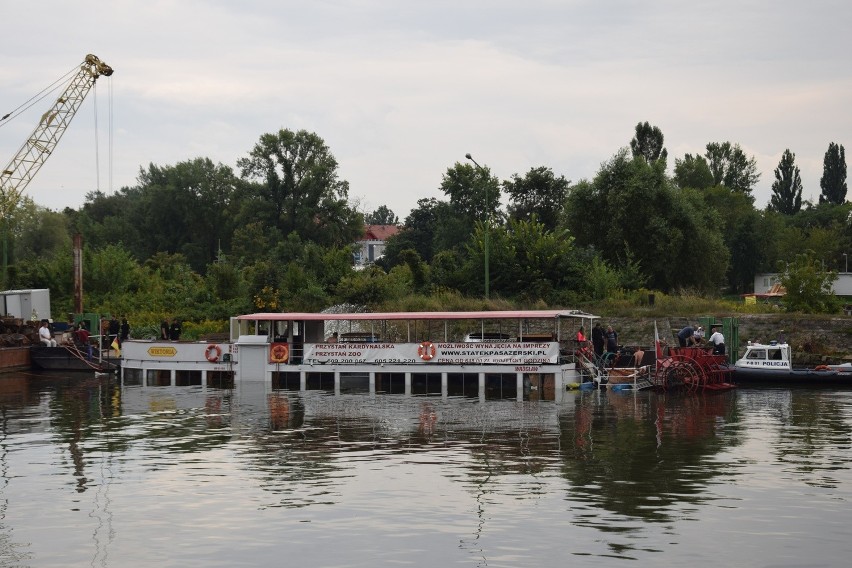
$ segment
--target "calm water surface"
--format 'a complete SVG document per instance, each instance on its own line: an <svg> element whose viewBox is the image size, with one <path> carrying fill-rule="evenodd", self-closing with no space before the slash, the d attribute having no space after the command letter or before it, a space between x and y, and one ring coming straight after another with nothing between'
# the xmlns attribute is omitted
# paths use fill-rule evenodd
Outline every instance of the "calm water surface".
<svg viewBox="0 0 852 568"><path fill-rule="evenodd" d="M327 566L332 567L415 566L848 566L852 551L852 390L748 389L696 397L672 394L600 392L568 393L561 402L481 401L477 399L268 391L261 386L226 389L119 387L105 378L0 374L0 566Z"/></svg>

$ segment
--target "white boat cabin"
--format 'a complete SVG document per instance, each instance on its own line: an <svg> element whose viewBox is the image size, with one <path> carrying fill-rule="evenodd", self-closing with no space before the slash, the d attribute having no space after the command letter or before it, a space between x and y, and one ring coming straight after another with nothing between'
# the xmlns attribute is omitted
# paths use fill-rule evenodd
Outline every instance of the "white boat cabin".
<svg viewBox="0 0 852 568"><path fill-rule="evenodd" d="M736 361L735 365L741 368L783 370L791 370L790 346L785 343L779 343L774 341L769 344L754 343L750 342L747 346L744 355Z"/></svg>

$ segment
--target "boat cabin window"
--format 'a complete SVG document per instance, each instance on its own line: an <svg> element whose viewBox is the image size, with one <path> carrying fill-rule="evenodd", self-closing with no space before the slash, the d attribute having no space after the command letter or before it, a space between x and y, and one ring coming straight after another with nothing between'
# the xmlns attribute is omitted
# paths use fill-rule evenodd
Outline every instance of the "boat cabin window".
<svg viewBox="0 0 852 568"><path fill-rule="evenodd" d="M513 338L511 335L503 333L491 332L486 332L484 333L478 332L476 333L471 333L466 335L464 339L465 342L494 342L507 341Z"/></svg>
<svg viewBox="0 0 852 568"><path fill-rule="evenodd" d="M344 343L376 343L380 342L379 336L366 332L349 332L347 333L343 333L339 335L339 342Z"/></svg>
<svg viewBox="0 0 852 568"><path fill-rule="evenodd" d="M770 349L769 352L769 359L772 360L782 360L782 356L781 349Z"/></svg>
<svg viewBox="0 0 852 568"><path fill-rule="evenodd" d="M746 358L749 359L766 359L766 350L762 349L754 349L749 351Z"/></svg>

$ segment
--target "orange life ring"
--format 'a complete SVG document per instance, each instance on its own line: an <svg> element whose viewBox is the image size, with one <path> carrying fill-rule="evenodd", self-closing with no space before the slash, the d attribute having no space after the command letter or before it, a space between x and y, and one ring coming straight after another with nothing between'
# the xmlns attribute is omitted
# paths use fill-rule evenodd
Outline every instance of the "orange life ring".
<svg viewBox="0 0 852 568"><path fill-rule="evenodd" d="M819 365L814 368L815 371L826 371L831 369L826 365Z"/></svg>
<svg viewBox="0 0 852 568"><path fill-rule="evenodd" d="M436 354L436 349L433 343L429 341L422 341L418 347L418 354L421 359L425 361L431 360Z"/></svg>
<svg viewBox="0 0 852 568"><path fill-rule="evenodd" d="M217 345L211 344L207 346L205 352L205 356L208 361L214 363L218 361L222 353L221 348Z"/></svg>
<svg viewBox="0 0 852 568"><path fill-rule="evenodd" d="M277 363L283 363L288 361L289 357L289 345L286 343L276 343L271 346L270 351L270 362Z"/></svg>

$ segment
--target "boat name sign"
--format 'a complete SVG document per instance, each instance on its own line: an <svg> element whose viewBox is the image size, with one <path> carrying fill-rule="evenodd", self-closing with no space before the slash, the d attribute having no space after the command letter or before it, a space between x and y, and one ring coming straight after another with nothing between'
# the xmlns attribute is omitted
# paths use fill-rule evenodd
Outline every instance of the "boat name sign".
<svg viewBox="0 0 852 568"><path fill-rule="evenodd" d="M152 346L147 349L148 354L153 357L173 357L178 353L175 347Z"/></svg>

